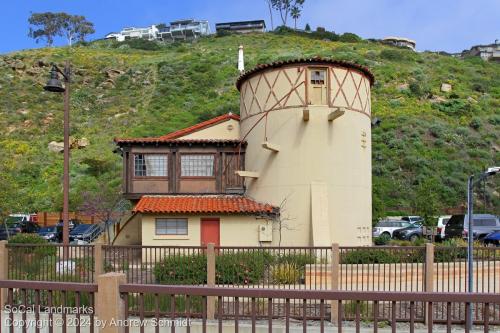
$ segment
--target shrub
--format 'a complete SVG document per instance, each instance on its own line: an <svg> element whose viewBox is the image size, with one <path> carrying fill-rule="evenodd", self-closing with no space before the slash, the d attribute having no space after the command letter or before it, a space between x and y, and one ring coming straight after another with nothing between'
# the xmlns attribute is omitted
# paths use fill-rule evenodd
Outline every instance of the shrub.
<svg viewBox="0 0 500 333"><path fill-rule="evenodd" d="M248 284L257 283L263 278L265 270L274 259L270 254L263 252L239 252L241 253L222 254L216 256L216 284ZM163 284L202 284L206 283L207 269L207 259L206 255L188 255L178 257L174 256L165 258L159 263L155 265L154 272L157 282Z"/></svg>
<svg viewBox="0 0 500 333"><path fill-rule="evenodd" d="M436 103L432 105L433 108L438 110L448 115L463 115L467 113L470 109L469 105L463 100L461 99L452 99L454 100L445 101L440 103Z"/></svg>
<svg viewBox="0 0 500 333"><path fill-rule="evenodd" d="M409 86L409 89L413 95L420 98L423 97L428 96L430 93L430 89L423 81L419 81L418 80L411 82Z"/></svg>
<svg viewBox="0 0 500 333"><path fill-rule="evenodd" d="M353 33L348 33L348 32L343 34L339 37L339 41L343 42L354 43L358 42L362 40L362 38L357 35Z"/></svg>
<svg viewBox="0 0 500 333"><path fill-rule="evenodd" d="M145 39L139 38L137 39L132 39L121 42L114 45L116 47L120 47L125 46L125 45L133 49L136 49L150 51L155 51L160 49L160 47L157 42L147 40Z"/></svg>
<svg viewBox="0 0 500 333"><path fill-rule="evenodd" d="M406 55L405 51L394 49L385 49L381 51L380 56L381 58L392 61L396 61L407 60L408 58L407 53Z"/></svg>
<svg viewBox="0 0 500 333"><path fill-rule="evenodd" d="M390 242L391 238L389 235L385 234L384 234L380 236L375 238L374 240L374 244L377 245L386 245Z"/></svg>
<svg viewBox="0 0 500 333"><path fill-rule="evenodd" d="M281 284L294 284L298 282L301 276L301 271L296 264L284 263L272 267L272 279L274 283Z"/></svg>
<svg viewBox="0 0 500 333"><path fill-rule="evenodd" d="M206 283L207 269L207 260L206 255L189 255L185 256L169 256L165 258L161 262L156 264L154 268L154 273L157 283L164 284L202 284Z"/></svg>
<svg viewBox="0 0 500 333"><path fill-rule="evenodd" d="M474 117L469 124L470 127L476 130L478 130L482 125L481 119L476 117Z"/></svg>
<svg viewBox="0 0 500 333"><path fill-rule="evenodd" d="M54 245L49 244L47 240L37 234L27 233L18 233L9 239L9 244L38 244L42 245L44 244L48 246L24 247L15 250L17 251L21 251L25 254L34 254L41 257L50 256L56 255L57 249Z"/></svg>
<svg viewBox="0 0 500 333"><path fill-rule="evenodd" d="M216 257L216 283L221 284L251 284L258 283L263 278L266 268L272 261L272 257L270 254L263 252L239 252L235 253L220 255Z"/></svg>
<svg viewBox="0 0 500 333"><path fill-rule="evenodd" d="M488 122L493 125L500 125L500 115L491 115L493 116L489 117Z"/></svg>
<svg viewBox="0 0 500 333"><path fill-rule="evenodd" d="M350 251L342 255L341 260L341 264L373 264L396 263L408 263L423 262L423 257L424 255L422 251L397 251L381 249L376 250L370 249L359 249Z"/></svg>
<svg viewBox="0 0 500 333"><path fill-rule="evenodd" d="M228 30L219 30L218 32L217 30L216 37L223 37L230 36L232 33Z"/></svg>
<svg viewBox="0 0 500 333"><path fill-rule="evenodd" d="M316 263L316 257L315 255L307 254L283 254L285 255L280 255L274 258L274 263L283 264L283 263L296 265L299 269L303 270L306 265L308 264L312 264Z"/></svg>

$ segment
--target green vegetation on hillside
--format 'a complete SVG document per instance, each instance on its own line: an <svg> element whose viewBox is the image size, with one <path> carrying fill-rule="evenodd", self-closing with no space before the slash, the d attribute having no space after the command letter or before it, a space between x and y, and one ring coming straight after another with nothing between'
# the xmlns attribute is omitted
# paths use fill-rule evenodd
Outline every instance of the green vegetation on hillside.
<svg viewBox="0 0 500 333"><path fill-rule="evenodd" d="M276 60L308 56L320 56L356 62L367 66L374 72L376 79L372 94L373 115L383 120L373 131L373 187L374 217L392 210L413 211L428 191L432 191L441 208L461 205L465 200L465 184L468 175L499 162L500 104L500 65L476 59L462 60L430 53L418 53L365 41L342 42L316 39L287 32L262 34L203 38L194 43L177 43L159 46L141 42L119 44L111 41L100 41L71 48L50 48L22 51L0 57L0 124L3 132L0 141L0 197L2 210L32 211L61 209L61 195L62 154L50 152L47 147L50 141L62 141L62 95L42 91L52 62L62 63L66 58L72 61L75 75L71 103L72 137L87 138L91 144L85 148L72 150L71 175L71 205L75 208L80 205L82 192L97 189L100 182L116 188L120 185L121 157L113 152L113 137L160 135L230 111L239 112L239 94L235 87L237 51L240 44L245 46L246 67L250 68L257 64ZM444 93L440 91L442 82L452 84L452 91ZM489 199L498 210L498 192Z"/></svg>

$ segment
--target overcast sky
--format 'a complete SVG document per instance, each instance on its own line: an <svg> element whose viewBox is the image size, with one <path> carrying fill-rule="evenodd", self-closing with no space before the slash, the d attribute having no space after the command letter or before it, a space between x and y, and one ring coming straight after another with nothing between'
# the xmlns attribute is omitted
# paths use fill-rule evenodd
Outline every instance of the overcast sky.
<svg viewBox="0 0 500 333"><path fill-rule="evenodd" d="M489 44L500 38L500 0L306 0L302 16L298 23L299 28L308 23L313 27L321 26L339 33L352 32L366 38L380 38L391 35L402 36L416 40L418 50L442 50L450 52L457 52L477 44ZM91 38L100 38L110 31L118 31L127 26L144 26L184 18L208 19L212 26L217 22L240 20L264 19L270 28L269 14L264 0L165 0L161 1L147 0L21 0L14 1L2 0L0 27L3 32L0 42L0 53L42 46L27 37L28 27L27 20L31 12L60 11L83 15L95 24L96 34ZM280 19L276 13L273 18L276 25ZM55 44L64 45L64 41L60 40Z"/></svg>

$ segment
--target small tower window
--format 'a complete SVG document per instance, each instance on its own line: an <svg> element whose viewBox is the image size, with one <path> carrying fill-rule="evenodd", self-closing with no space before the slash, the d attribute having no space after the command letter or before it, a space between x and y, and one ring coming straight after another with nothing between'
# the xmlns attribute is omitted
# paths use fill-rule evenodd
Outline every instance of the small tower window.
<svg viewBox="0 0 500 333"><path fill-rule="evenodd" d="M325 70L313 70L311 74L311 84L321 85L325 84Z"/></svg>

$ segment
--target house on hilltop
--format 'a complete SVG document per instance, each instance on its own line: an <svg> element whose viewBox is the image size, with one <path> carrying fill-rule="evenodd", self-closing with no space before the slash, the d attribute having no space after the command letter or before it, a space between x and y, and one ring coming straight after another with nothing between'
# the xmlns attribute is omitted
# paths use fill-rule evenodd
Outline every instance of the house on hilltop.
<svg viewBox="0 0 500 333"><path fill-rule="evenodd" d="M498 40L495 40L495 43L490 44L486 45L478 45L471 47L471 49L462 52L462 56L474 56L479 57L487 61L491 60L492 61L500 61L500 44Z"/></svg>
<svg viewBox="0 0 500 333"><path fill-rule="evenodd" d="M326 246L334 242L346 245L371 245L371 113L370 90L374 77L368 69L357 64L321 58L312 58L277 62L258 66L240 75L236 84L240 94L240 116L229 113L159 137L114 139L123 158L123 195L134 203L133 216L120 226L114 244L171 245L202 245L210 243L225 246L270 246L274 245L303 246Z"/></svg>
<svg viewBox="0 0 500 333"><path fill-rule="evenodd" d="M110 33L105 36L106 39L115 39L121 42L130 39L141 39L167 41L192 40L211 33L210 27L208 21L204 20L184 19L186 20L179 20L170 22L170 25L162 27L159 25L154 25L144 28L139 28L133 27L125 28L118 33L114 32Z"/></svg>
<svg viewBox="0 0 500 333"><path fill-rule="evenodd" d="M407 38L401 37L396 37L390 36L392 37L387 37L383 38L382 43L400 47L404 47L414 51L416 50L416 42L413 40Z"/></svg>
<svg viewBox="0 0 500 333"><path fill-rule="evenodd" d="M264 32L266 31L265 20L254 20L252 21L240 21L234 22L216 23L216 32L218 33L224 31L240 33Z"/></svg>

